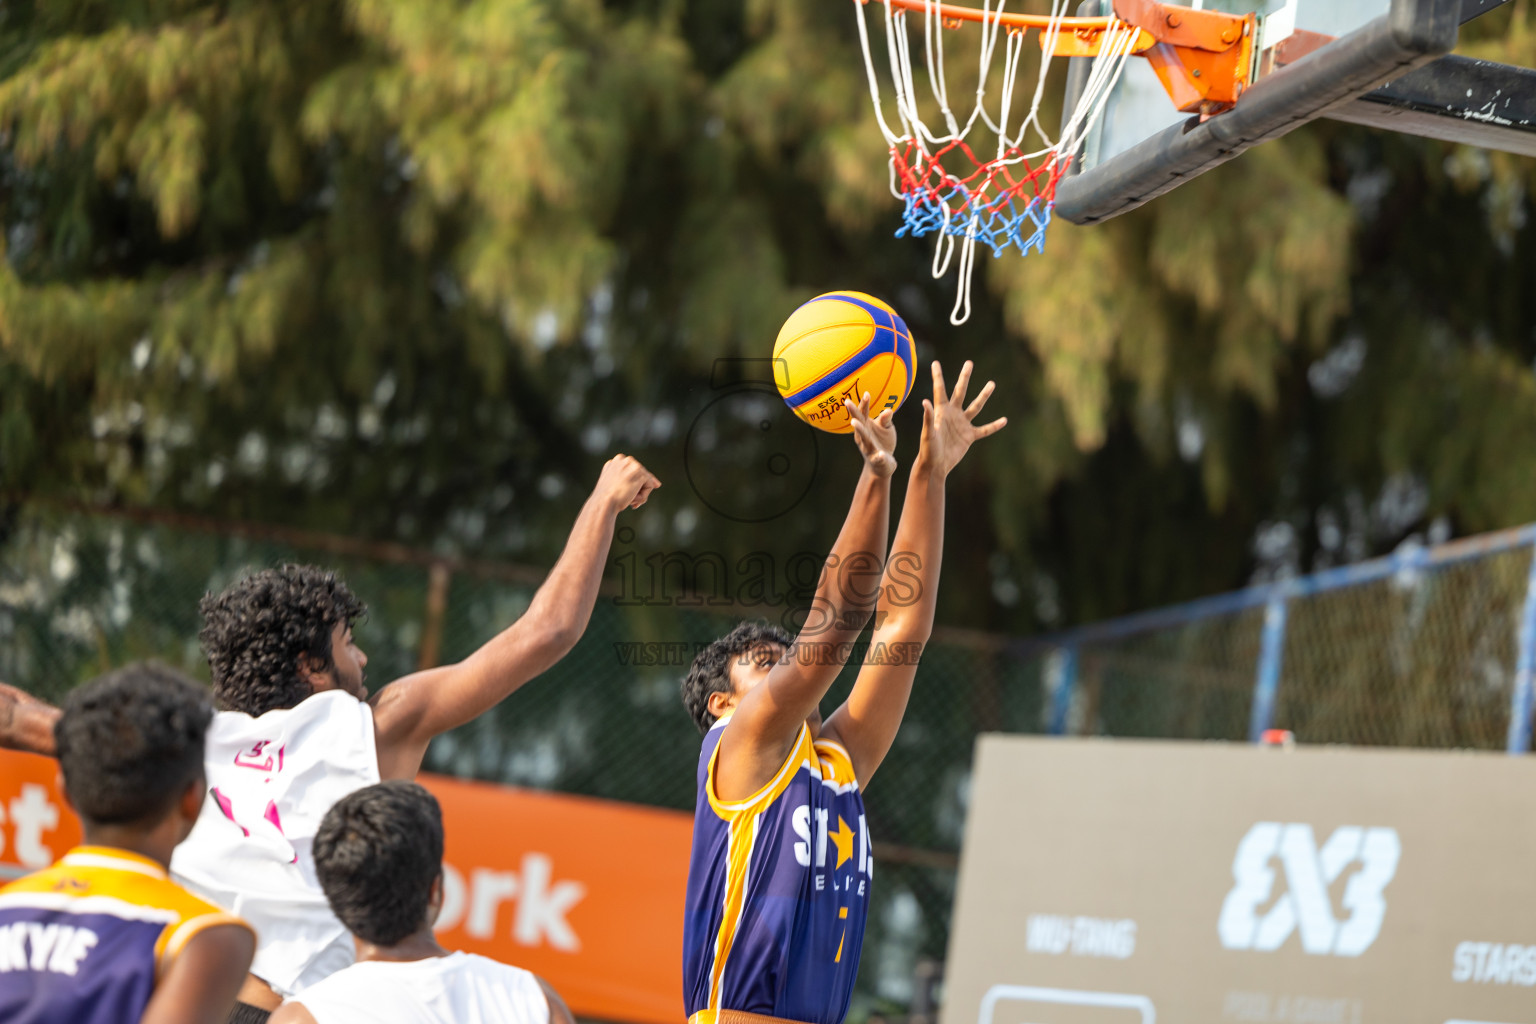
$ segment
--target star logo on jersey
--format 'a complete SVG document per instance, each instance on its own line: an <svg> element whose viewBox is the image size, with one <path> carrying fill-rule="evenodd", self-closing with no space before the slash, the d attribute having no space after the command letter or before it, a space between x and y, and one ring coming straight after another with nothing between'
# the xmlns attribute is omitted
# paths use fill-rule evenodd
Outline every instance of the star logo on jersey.
<svg viewBox="0 0 1536 1024"><path fill-rule="evenodd" d="M838 816L838 830L831 833L830 837L837 849L837 857L835 868L841 868L843 864L852 858L855 835L841 816Z"/></svg>

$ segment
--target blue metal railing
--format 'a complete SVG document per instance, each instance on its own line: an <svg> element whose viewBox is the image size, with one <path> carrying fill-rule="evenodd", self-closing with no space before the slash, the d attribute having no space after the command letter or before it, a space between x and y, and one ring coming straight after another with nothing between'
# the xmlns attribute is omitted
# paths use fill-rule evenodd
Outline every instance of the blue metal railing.
<svg viewBox="0 0 1536 1024"><path fill-rule="evenodd" d="M1536 706L1536 523L1524 526L1467 538L1432 547L1410 545L1389 556L1114 619L1047 636L1023 639L1010 647L1019 655L1038 654L1043 648L1058 652L1050 686L1051 698L1048 727L1053 734L1064 734L1077 677L1078 653L1085 644L1116 641L1209 618L1265 608L1250 718L1249 739L1257 743L1272 725L1280 681L1289 605L1297 599L1388 580L1402 573L1439 568L1524 548L1534 549L1524 604L1517 626L1515 666L1506 749L1513 755L1531 751L1533 710Z"/></svg>

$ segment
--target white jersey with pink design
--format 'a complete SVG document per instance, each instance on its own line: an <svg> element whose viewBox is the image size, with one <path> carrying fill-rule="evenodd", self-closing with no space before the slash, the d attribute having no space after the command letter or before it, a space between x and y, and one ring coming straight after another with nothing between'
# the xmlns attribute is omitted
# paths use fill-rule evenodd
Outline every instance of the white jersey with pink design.
<svg viewBox="0 0 1536 1024"><path fill-rule="evenodd" d="M205 762L208 794L192 834L176 850L170 867L175 880L205 899L251 923L259 943L251 971L283 995L291 995L354 962L352 938L330 910L315 874L311 846L323 815L345 795L380 781L371 708L344 691L323 691L288 709L272 710L256 718L239 712L218 712L207 734Z"/></svg>

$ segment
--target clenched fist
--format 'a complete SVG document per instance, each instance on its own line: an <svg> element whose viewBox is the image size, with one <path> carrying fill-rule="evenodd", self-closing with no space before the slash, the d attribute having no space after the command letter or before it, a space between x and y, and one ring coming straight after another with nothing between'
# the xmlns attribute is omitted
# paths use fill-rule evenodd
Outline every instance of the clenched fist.
<svg viewBox="0 0 1536 1024"><path fill-rule="evenodd" d="M604 466L593 493L595 497L606 500L615 514L624 508L634 509L643 505L653 491L662 484L636 459L627 455L619 454L610 459Z"/></svg>

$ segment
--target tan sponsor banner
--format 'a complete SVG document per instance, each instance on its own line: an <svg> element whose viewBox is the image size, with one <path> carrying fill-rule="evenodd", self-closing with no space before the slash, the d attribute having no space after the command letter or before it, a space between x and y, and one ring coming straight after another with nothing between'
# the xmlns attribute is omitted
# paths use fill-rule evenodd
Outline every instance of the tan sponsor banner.
<svg viewBox="0 0 1536 1024"><path fill-rule="evenodd" d="M1536 760L1480 753L1313 748L1287 752L1236 745L986 736L980 739L947 966L943 1024L1151 1024L1175 1022L1254 1024L1536 1024Z"/></svg>

